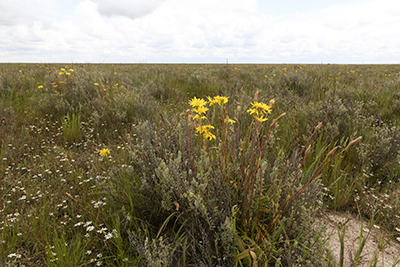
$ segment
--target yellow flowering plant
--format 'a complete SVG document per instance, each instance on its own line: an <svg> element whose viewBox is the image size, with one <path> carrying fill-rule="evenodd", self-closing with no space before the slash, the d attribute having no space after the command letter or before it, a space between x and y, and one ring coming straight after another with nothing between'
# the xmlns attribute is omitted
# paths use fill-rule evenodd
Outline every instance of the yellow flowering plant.
<svg viewBox="0 0 400 267"><path fill-rule="evenodd" d="M199 99L195 97L193 99L189 101L190 106L195 107L202 107L206 105L206 101L202 99Z"/></svg>
<svg viewBox="0 0 400 267"><path fill-rule="evenodd" d="M260 257L265 259L269 257L261 250L256 251L258 246L262 246L269 238L269 233L276 231L276 226L285 211L293 202L311 183L321 172L326 165L349 148L347 147L335 156L337 148L331 151L326 158L309 177L308 181L298 188L294 189L294 185L299 179L299 173L311 149L309 145L310 140L320 128L321 124L317 126L302 150L288 163L278 177L273 178L273 184L266 184L265 179L269 157L267 150L273 130L277 127L278 121L284 117L284 113L275 118L269 126L265 123L271 115L275 99L270 100L268 104L258 101L258 91L254 99L244 113L240 113L240 107L236 111L231 120L227 110L228 97L218 96L212 98L208 96L208 101L195 97L188 102L192 107L193 116L189 117L190 112L188 110L187 129L194 128L194 134L198 134L202 137L199 141L200 147L193 143L189 133L188 138L190 158L192 162L193 170L197 169L195 157L203 155L200 151L205 148L205 152L208 157L209 166L198 168L213 170L214 176L219 176L229 192L230 200L235 210L233 214L235 222L235 231L240 234L236 237L236 241L241 249L237 252L240 259L253 257L249 252L250 248L255 250L254 256ZM282 183L282 176L295 159L299 157L304 153L303 161L298 170L288 189L284 188L288 186ZM258 242L256 247L249 248L240 236L250 237ZM253 117L250 127L241 124L246 114ZM349 146L353 145L360 140L356 139ZM214 146L210 149L211 140ZM207 106L212 107L212 113ZM215 108L218 103L220 109ZM201 150L196 151L196 146ZM203 142L204 138L208 142Z"/></svg>
<svg viewBox="0 0 400 267"><path fill-rule="evenodd" d="M99 152L99 155L102 157L104 157L110 154L110 153L109 149L105 148L103 149Z"/></svg>
<svg viewBox="0 0 400 267"><path fill-rule="evenodd" d="M208 97L208 101L210 105L214 105L217 104L219 105L224 104L228 102L228 98L230 97L218 96L216 96L213 98Z"/></svg>
<svg viewBox="0 0 400 267"><path fill-rule="evenodd" d="M194 112L200 115L207 112L209 109L207 107L201 106L197 108L194 108L193 110Z"/></svg>

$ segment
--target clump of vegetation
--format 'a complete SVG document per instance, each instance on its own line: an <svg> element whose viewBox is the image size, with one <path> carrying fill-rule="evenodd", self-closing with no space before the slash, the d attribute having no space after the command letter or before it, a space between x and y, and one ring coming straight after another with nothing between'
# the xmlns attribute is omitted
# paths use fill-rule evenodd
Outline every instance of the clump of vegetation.
<svg viewBox="0 0 400 267"><path fill-rule="evenodd" d="M333 209L359 213L387 230L392 239L398 238L400 207L398 200L400 167L399 140L399 71L397 66L303 65L114 65L76 64L70 66L51 64L1 64L0 69L0 264L6 266L101 266L258 266L299 264L317 266L329 266L331 259L322 241L324 237L322 229L315 229L312 217L321 209Z"/></svg>

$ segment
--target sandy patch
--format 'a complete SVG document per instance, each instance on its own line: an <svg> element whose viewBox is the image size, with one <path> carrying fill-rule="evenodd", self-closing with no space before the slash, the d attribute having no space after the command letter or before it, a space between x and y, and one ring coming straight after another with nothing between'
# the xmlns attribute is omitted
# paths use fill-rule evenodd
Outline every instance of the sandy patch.
<svg viewBox="0 0 400 267"><path fill-rule="evenodd" d="M317 217L316 224L319 227L326 226L326 233L329 238L329 246L338 264L340 256L340 244L337 227L338 223L342 234L344 225L346 222L346 228L344 242L344 266L353 266L354 257L359 246L360 238L361 221L353 215L343 213L327 212ZM368 223L364 222L363 227L363 237L368 239L361 254L361 255L358 265L359 267L370 266L370 263L373 261L375 253L378 252L379 256L376 266L378 267L393 266L400 266L400 253L400 243L395 240L389 240L384 234L383 230L372 227L372 229L368 229Z"/></svg>

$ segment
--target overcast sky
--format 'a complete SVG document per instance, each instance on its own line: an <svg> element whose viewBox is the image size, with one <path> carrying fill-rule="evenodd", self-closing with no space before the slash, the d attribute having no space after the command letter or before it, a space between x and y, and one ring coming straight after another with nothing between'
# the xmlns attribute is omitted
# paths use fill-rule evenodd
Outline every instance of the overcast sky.
<svg viewBox="0 0 400 267"><path fill-rule="evenodd" d="M0 0L0 62L131 63L225 63L227 58L232 63L365 63L400 64L400 0L215 0L17 0Z"/></svg>

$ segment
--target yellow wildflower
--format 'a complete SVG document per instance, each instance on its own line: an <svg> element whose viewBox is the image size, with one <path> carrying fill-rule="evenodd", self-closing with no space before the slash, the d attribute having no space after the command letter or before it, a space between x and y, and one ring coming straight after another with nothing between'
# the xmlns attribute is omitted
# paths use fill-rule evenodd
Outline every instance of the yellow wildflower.
<svg viewBox="0 0 400 267"><path fill-rule="evenodd" d="M99 153L101 157L105 157L106 155L110 154L110 153L109 149L108 149L104 148L106 149L102 149Z"/></svg>
<svg viewBox="0 0 400 267"><path fill-rule="evenodd" d="M208 119L204 116L199 116L199 114L196 114L193 118L193 120L197 119L198 120Z"/></svg>
<svg viewBox="0 0 400 267"><path fill-rule="evenodd" d="M225 123L229 123L232 124L236 123L236 121L228 118L229 119L225 119Z"/></svg>
<svg viewBox="0 0 400 267"><path fill-rule="evenodd" d="M203 137L210 140L211 142L212 139L216 139L216 136L210 132L205 132L204 134L203 132Z"/></svg>
<svg viewBox="0 0 400 267"><path fill-rule="evenodd" d="M201 114L207 112L209 109L207 107L201 106L196 109L193 109L194 112L198 114Z"/></svg>
<svg viewBox="0 0 400 267"><path fill-rule="evenodd" d="M274 105L275 101L276 100L272 99L270 101L270 106Z"/></svg>
<svg viewBox="0 0 400 267"><path fill-rule="evenodd" d="M43 85L41 85L37 87L40 89L43 88Z"/></svg>
<svg viewBox="0 0 400 267"><path fill-rule="evenodd" d="M94 83L95 87L96 86L100 85L98 83Z"/></svg>
<svg viewBox="0 0 400 267"><path fill-rule="evenodd" d="M203 126L198 126L196 129L197 132L201 134L204 132Z"/></svg>
<svg viewBox="0 0 400 267"><path fill-rule="evenodd" d="M228 98L230 97L217 96L213 97L219 101L219 104L222 104L220 103L224 104L228 102Z"/></svg>
<svg viewBox="0 0 400 267"><path fill-rule="evenodd" d="M205 126L200 126L196 128L196 131L200 133L201 134L206 133L204 132L209 132L210 129L214 129L214 126L210 125L203 125Z"/></svg>
<svg viewBox="0 0 400 267"><path fill-rule="evenodd" d="M191 105L193 107L203 107L206 103L206 101L200 98L201 99L199 99L195 97L193 99L189 101L189 105Z"/></svg>
<svg viewBox="0 0 400 267"><path fill-rule="evenodd" d="M259 122L261 123L268 120L268 118L264 118L262 115L261 117L255 116L254 118Z"/></svg>
<svg viewBox="0 0 400 267"><path fill-rule="evenodd" d="M258 113L259 113L257 109L253 108L254 109L251 108L247 110L248 113L249 111L250 115L256 114L254 115L258 115Z"/></svg>
<svg viewBox="0 0 400 267"><path fill-rule="evenodd" d="M223 104L224 104L228 102L228 98L230 97L216 96L215 95L214 99L213 99L209 97L208 98L209 104L211 105L220 104L218 105Z"/></svg>
<svg viewBox="0 0 400 267"><path fill-rule="evenodd" d="M267 120L268 119L263 116L266 114L270 114L271 112L271 107L275 102L273 98L270 102L270 105L264 104L266 103L257 102L251 103L252 107L247 110L259 123L263 122Z"/></svg>
<svg viewBox="0 0 400 267"><path fill-rule="evenodd" d="M253 107L254 108L255 108L263 112L267 113L271 113L271 107L269 106L264 103L260 102L253 102L255 103L251 103Z"/></svg>
<svg viewBox="0 0 400 267"><path fill-rule="evenodd" d="M212 105L218 104L220 102L218 100L210 98L209 96L208 98L209 104Z"/></svg>

